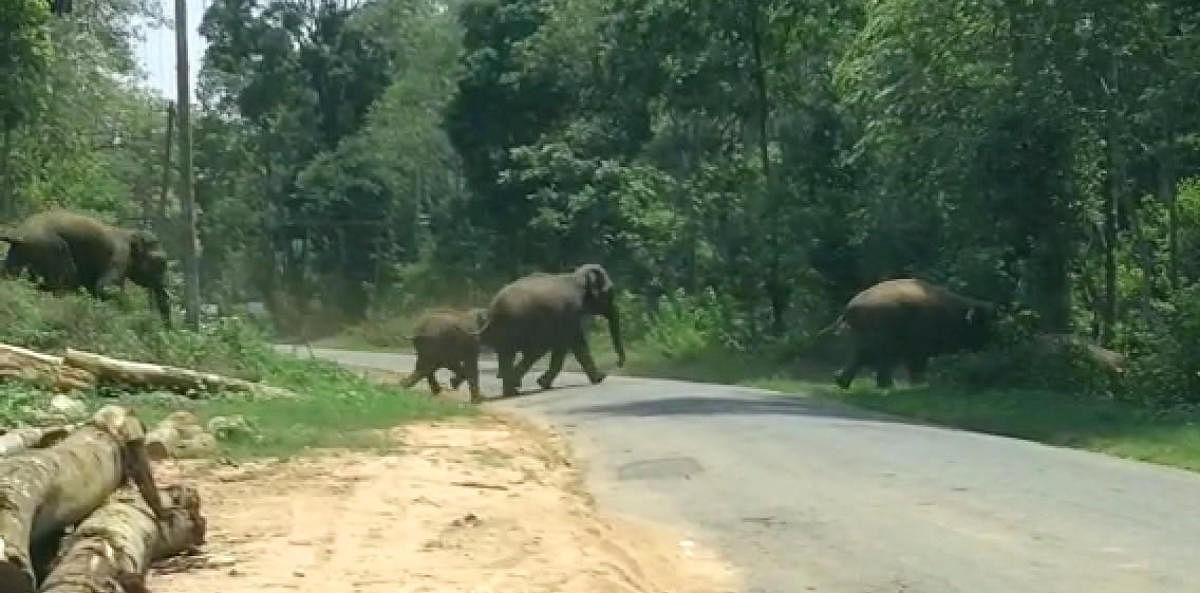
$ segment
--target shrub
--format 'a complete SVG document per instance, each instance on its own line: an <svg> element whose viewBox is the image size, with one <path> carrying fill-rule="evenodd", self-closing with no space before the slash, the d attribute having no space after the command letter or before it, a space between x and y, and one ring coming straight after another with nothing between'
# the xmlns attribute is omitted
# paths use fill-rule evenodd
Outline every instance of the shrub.
<svg viewBox="0 0 1200 593"><path fill-rule="evenodd" d="M1113 386L1108 372L1090 353L1084 343L1073 339L1036 334L1032 329L1036 321L1030 313L1025 312L1016 316L1003 319L998 323L995 339L981 351L959 353L935 358L930 364L930 378L932 382L951 386L975 389L1010 388L1044 390L1072 394L1111 395Z"/></svg>
<svg viewBox="0 0 1200 593"><path fill-rule="evenodd" d="M111 301L100 301L82 293L56 296L39 291L25 281L2 281L0 294L0 341L41 351L62 353L68 347L136 360L200 369L247 378L258 378L264 361L272 354L262 332L237 318L222 318L205 324L199 332L165 329L156 313L149 308L145 297L132 290L121 298Z"/></svg>
<svg viewBox="0 0 1200 593"><path fill-rule="evenodd" d="M1154 325L1129 332L1125 342L1130 354L1130 365L1122 395L1128 399L1155 406L1171 406L1200 403L1200 349L1195 348L1200 336L1200 285L1193 285L1176 292L1161 321Z"/></svg>

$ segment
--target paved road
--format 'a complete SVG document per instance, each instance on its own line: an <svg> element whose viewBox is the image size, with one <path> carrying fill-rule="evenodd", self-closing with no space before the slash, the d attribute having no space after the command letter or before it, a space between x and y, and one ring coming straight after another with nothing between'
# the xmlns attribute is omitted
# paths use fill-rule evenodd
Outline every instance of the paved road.
<svg viewBox="0 0 1200 593"><path fill-rule="evenodd" d="M743 571L747 593L829 592L834 593L1180 593L1200 591L1200 475L1016 440L913 424L849 409L742 388L672 381L612 377L600 386L588 386L582 376L564 372L559 388L487 404L544 416L566 430L588 467L590 485L600 506L684 527L699 541L717 548ZM350 365L399 370L411 369L410 356L322 350L317 354ZM484 393L498 392L493 370L487 370Z"/></svg>

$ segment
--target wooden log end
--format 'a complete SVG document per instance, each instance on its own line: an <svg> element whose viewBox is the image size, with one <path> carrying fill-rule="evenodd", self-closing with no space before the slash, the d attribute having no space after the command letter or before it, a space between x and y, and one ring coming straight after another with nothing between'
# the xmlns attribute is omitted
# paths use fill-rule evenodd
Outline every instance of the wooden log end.
<svg viewBox="0 0 1200 593"><path fill-rule="evenodd" d="M167 506L166 524L174 528L162 530L154 554L155 558L161 558L181 553L204 544L206 536L206 521L201 512L201 502L199 492L194 486L183 484L173 484L159 490Z"/></svg>
<svg viewBox="0 0 1200 593"><path fill-rule="evenodd" d="M31 559L26 555L25 546L16 546L10 545L0 536L0 591L7 593L35 593L35 578L32 570Z"/></svg>

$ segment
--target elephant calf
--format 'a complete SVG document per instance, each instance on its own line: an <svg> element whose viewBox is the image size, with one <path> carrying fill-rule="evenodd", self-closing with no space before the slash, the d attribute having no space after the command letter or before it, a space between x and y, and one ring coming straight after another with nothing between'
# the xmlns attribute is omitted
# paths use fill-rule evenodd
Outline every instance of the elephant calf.
<svg viewBox="0 0 1200 593"><path fill-rule="evenodd" d="M471 402L478 403L481 399L479 384L478 360L480 348L479 332L486 319L486 309L477 308L466 311L447 309L439 309L426 312L417 321L412 339L417 356L414 371L401 383L405 387L411 387L423 378L427 380L432 393L439 394L442 389L435 376L437 370L443 368L451 370L454 374L450 385L456 390L464 379L469 383Z"/></svg>
<svg viewBox="0 0 1200 593"><path fill-rule="evenodd" d="M837 376L836 381L841 388L847 389L861 367L867 366L875 368L877 385L882 388L891 387L893 367L901 361L906 364L912 382L921 382L929 357L968 349L977 350L987 342L995 315L995 306L989 303L956 294L942 287L918 279L895 279L882 282L864 290L849 301L836 325L843 324L849 328L853 341L853 353L848 364Z"/></svg>
<svg viewBox="0 0 1200 593"><path fill-rule="evenodd" d="M13 231L0 234L0 240L10 244L4 265L4 275L12 277L29 270L44 290L73 290L83 287L98 298L108 298L108 289L123 288L126 279L149 290L156 308L166 324L170 325L169 298L165 288L167 258L156 236L148 231L114 227L89 217L68 211L56 209L32 215Z"/></svg>

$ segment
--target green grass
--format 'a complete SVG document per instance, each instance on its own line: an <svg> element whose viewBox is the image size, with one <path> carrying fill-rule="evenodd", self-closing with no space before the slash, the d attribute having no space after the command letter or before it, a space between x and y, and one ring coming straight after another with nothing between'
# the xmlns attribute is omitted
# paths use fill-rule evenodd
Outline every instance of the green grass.
<svg viewBox="0 0 1200 593"><path fill-rule="evenodd" d="M287 457L323 448L388 449L395 445L387 437L385 430L405 423L476 413L473 407L369 381L330 363L301 360L289 360L281 358L272 364L266 378L269 383L290 388L299 395L294 399L253 400L233 394L195 400L164 392L140 393L100 390L76 395L93 411L107 404L130 406L150 428L169 413L179 410L191 411L205 423L213 417L241 415L252 426L252 435L220 441L220 455L233 459L260 457ZM10 382L0 393L5 403L0 409L0 424L9 425L15 422L32 420L27 407L43 410L53 394Z"/></svg>
<svg viewBox="0 0 1200 593"><path fill-rule="evenodd" d="M129 406L150 426L174 410L191 410L205 422L216 416L242 415L253 427L253 438L221 441L222 455L234 458L292 455L319 447L388 447L387 437L379 431L408 422L474 413L472 407L373 382L329 362L302 360L274 351L265 336L251 325L231 318L206 323L199 332L166 330L143 302L101 302L83 295L49 296L23 283L4 281L0 284L0 341L60 355L67 346L138 361L160 363L220 373L286 387L298 394L297 399L251 400L234 394L195 400L168 393L128 393L103 388L76 395L92 411L112 402ZM63 420L44 417L53 393L21 381L0 382L0 426L59 423Z"/></svg>
<svg viewBox="0 0 1200 593"><path fill-rule="evenodd" d="M637 341L627 344L627 363L619 374L763 387L797 397L815 397L847 403L858 407L935 424L1077 448L1200 471L1200 410L1159 410L1108 399L1026 389L994 389L977 391L936 386L902 387L885 392L874 388L869 377L861 377L848 392L832 385L833 366L828 364L780 362L777 357L734 353L718 348L690 348L686 355L669 355L669 347ZM602 323L596 323L588 339L599 367L614 370L616 358ZM569 356L565 369L578 370L578 364ZM372 345L359 339L354 347L373 349Z"/></svg>
<svg viewBox="0 0 1200 593"><path fill-rule="evenodd" d="M625 374L692 380L772 389L794 397L817 397L928 423L1088 450L1122 457L1200 471L1200 409L1158 410L1114 400L1035 390L999 389L972 391L936 386L902 386L886 391L875 388L869 378L861 378L848 390L840 390L831 382L833 368L820 365L786 368L763 357L754 358L730 353L711 352L684 360L675 360L633 348Z"/></svg>
<svg viewBox="0 0 1200 593"><path fill-rule="evenodd" d="M1112 455L1200 471L1200 412L1193 410L1156 410L1117 401L1035 390L988 390L971 392L935 386L897 388L886 392L857 382L850 390L843 391L827 383L773 379L747 382L752 385L794 394L834 399L863 408L942 425L1105 453Z"/></svg>

